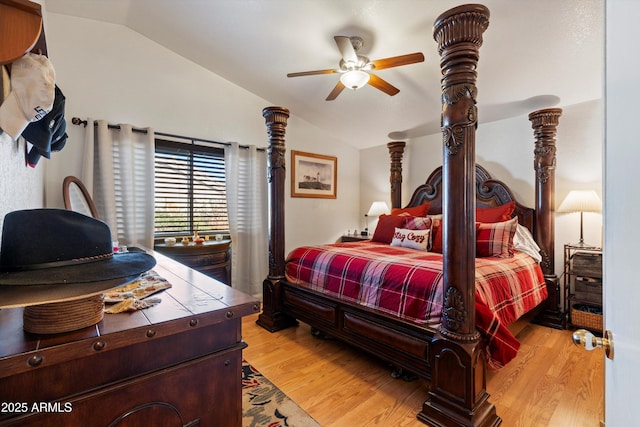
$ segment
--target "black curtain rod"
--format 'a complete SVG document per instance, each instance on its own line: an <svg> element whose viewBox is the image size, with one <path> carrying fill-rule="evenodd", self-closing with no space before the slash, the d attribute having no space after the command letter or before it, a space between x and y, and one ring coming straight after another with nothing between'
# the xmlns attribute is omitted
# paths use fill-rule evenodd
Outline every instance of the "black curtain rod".
<svg viewBox="0 0 640 427"><path fill-rule="evenodd" d="M232 145L230 143L222 142L217 141L179 135L160 132L154 132L155 135L167 137L178 138L193 141L197 141L228 146ZM77 117L72 117L72 124L77 125L83 125L85 128L88 124L88 120L83 120ZM132 128L132 132L146 134L148 130L137 128ZM122 128L118 125L108 124L108 129L115 129L119 130ZM240 148L248 149L250 146L243 145L239 145ZM265 148L257 148L258 151L265 151ZM97 122L94 122L94 126L97 126Z"/></svg>

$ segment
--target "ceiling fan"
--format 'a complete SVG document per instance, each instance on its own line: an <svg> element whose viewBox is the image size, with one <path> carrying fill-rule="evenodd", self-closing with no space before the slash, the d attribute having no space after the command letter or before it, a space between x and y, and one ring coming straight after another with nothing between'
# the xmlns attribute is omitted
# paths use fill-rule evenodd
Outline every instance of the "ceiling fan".
<svg viewBox="0 0 640 427"><path fill-rule="evenodd" d="M416 63L424 61L424 55L420 52L370 61L367 57L357 53L363 45L362 37L333 36L342 56L337 69L330 69L291 73L287 74L287 77L294 77L324 74L341 73L340 79L326 99L328 101L335 100L345 87L354 90L358 89L368 84L391 96L398 93L399 89L371 72L384 69Z"/></svg>

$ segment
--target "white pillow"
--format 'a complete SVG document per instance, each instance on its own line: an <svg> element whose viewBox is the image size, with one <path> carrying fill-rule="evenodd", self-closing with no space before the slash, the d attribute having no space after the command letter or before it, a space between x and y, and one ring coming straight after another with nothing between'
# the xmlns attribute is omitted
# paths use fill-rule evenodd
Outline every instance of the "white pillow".
<svg viewBox="0 0 640 427"><path fill-rule="evenodd" d="M395 228L394 236L390 245L415 249L420 250L426 250L429 240L430 230L412 230L399 228Z"/></svg>
<svg viewBox="0 0 640 427"><path fill-rule="evenodd" d="M531 233L525 226L518 224L513 240L514 249L524 253L530 256L535 259L538 263L542 261L542 257L540 254L540 249L536 242Z"/></svg>

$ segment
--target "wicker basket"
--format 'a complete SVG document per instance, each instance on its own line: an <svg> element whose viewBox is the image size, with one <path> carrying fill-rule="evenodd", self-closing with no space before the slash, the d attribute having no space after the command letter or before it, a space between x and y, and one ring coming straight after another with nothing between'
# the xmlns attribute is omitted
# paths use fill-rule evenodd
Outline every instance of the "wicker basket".
<svg viewBox="0 0 640 427"><path fill-rule="evenodd" d="M582 327L593 330L599 331L603 331L603 316L600 307L583 304L574 304L571 308L571 323L576 326ZM599 311L600 313L594 312L591 311Z"/></svg>
<svg viewBox="0 0 640 427"><path fill-rule="evenodd" d="M52 334L73 331L97 324L102 320L104 313L104 298L101 294L68 301L31 306L25 307L23 313L23 329L27 332L39 334Z"/></svg>

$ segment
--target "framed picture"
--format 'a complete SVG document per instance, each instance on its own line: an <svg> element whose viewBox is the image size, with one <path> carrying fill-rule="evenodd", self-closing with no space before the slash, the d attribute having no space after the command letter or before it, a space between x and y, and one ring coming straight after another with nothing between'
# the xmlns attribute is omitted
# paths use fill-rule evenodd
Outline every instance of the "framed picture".
<svg viewBox="0 0 640 427"><path fill-rule="evenodd" d="M319 198L336 198L337 176L337 157L315 154L292 150L291 153L291 196L296 197Z"/></svg>

